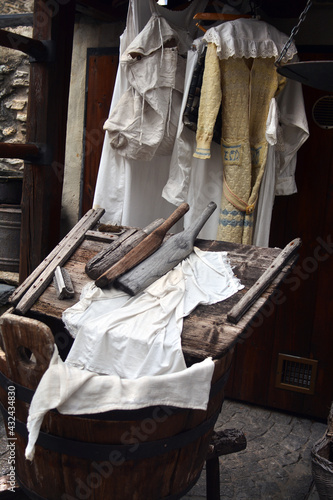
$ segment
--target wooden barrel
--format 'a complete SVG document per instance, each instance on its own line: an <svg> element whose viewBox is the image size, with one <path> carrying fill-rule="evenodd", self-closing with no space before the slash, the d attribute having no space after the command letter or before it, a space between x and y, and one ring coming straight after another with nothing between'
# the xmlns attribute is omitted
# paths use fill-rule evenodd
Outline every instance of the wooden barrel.
<svg viewBox="0 0 333 500"><path fill-rule="evenodd" d="M27 442L26 422L31 398L52 356L53 336L49 327L39 321L6 313L1 319L3 350L0 357L0 400L9 439L11 431L15 432L16 473L18 482L29 498L55 500L91 499L144 500L179 499L196 483L205 462L214 426L223 402L223 388L226 382L232 358L232 349L223 357L215 362L215 366L207 411L156 406L139 410L109 412L86 416L75 416L63 415L55 411L48 412L44 419L36 446L35 458L32 462L26 460L24 454ZM16 419L14 427L9 424L10 405L8 399L8 387L16 395Z"/></svg>

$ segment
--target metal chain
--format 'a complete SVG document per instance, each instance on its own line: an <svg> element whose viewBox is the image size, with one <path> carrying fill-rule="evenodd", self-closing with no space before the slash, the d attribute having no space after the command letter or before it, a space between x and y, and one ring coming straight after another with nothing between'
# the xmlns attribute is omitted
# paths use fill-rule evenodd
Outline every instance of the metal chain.
<svg viewBox="0 0 333 500"><path fill-rule="evenodd" d="M308 0L306 5L304 9L301 13L299 17L298 23L293 28L290 35L279 56L275 63L276 66L279 66L280 63L286 54L290 46L297 34L300 28L300 26L304 21L306 17L308 11L312 4L312 0Z"/></svg>

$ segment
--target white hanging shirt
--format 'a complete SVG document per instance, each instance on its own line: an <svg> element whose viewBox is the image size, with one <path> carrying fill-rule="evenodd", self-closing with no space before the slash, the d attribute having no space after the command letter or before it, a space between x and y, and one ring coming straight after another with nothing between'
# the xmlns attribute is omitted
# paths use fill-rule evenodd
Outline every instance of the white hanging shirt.
<svg viewBox="0 0 333 500"><path fill-rule="evenodd" d="M113 109L104 125L111 147L120 155L130 159L150 161L155 155L166 155L171 153L177 128L178 113L174 111L179 109L182 97L185 69L185 59L180 56L182 41L178 34L163 17L153 14L145 27L126 49L119 60L127 79L129 86Z"/></svg>

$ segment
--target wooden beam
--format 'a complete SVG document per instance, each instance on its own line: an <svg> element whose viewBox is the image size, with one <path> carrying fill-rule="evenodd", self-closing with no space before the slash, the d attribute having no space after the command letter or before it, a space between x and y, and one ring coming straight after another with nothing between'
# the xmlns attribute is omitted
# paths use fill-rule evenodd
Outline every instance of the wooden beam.
<svg viewBox="0 0 333 500"><path fill-rule="evenodd" d="M0 15L0 28L12 27L23 26L32 26L33 22L33 17L32 13L23 13L19 14L4 14Z"/></svg>
<svg viewBox="0 0 333 500"><path fill-rule="evenodd" d="M31 287L32 287L39 277L51 263L53 260L58 266L60 261L59 256L60 253L65 253L71 255L73 249L75 249L82 241L87 231L94 227L103 214L105 209L100 209L96 210L92 209L84 215L72 229L39 265L26 279L24 282L19 285L9 299L10 304L16 305ZM61 262L62 265L65 262Z"/></svg>
<svg viewBox="0 0 333 500"><path fill-rule="evenodd" d="M232 323L237 324L242 317L259 298L262 294L280 273L285 266L290 262L292 258L299 249L302 243L300 238L296 238L287 245L285 247L269 267L258 279L255 283L229 312L227 316L228 320Z"/></svg>
<svg viewBox="0 0 333 500"><path fill-rule="evenodd" d="M37 160L41 152L39 147L34 144L24 144L6 143L0 142L0 158L10 158L21 159L26 160L35 157Z"/></svg>
<svg viewBox="0 0 333 500"><path fill-rule="evenodd" d="M49 152L48 159L43 166L39 163L26 163L24 170L22 202L22 213L20 259L20 282L24 280L53 249L59 241L61 204L64 170L64 166L68 101L75 12L75 0L62 1L34 0L34 11L33 39L52 43L54 47L54 59L50 62L32 62L30 70L30 79L27 124L27 135L26 139L28 143L45 144Z"/></svg>
<svg viewBox="0 0 333 500"><path fill-rule="evenodd" d="M18 50L28 55L36 60L40 61L44 61L49 60L50 56L49 46L41 41L20 35L13 32L0 29L0 45L14 50Z"/></svg>

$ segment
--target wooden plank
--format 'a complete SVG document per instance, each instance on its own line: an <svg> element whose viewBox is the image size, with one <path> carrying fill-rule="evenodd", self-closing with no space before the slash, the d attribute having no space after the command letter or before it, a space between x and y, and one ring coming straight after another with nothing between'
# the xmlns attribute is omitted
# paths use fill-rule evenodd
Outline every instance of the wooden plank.
<svg viewBox="0 0 333 500"><path fill-rule="evenodd" d="M118 235L119 234L102 232L94 230L88 230L86 233L86 238L95 241L102 241L110 243L110 242L115 240L120 236Z"/></svg>
<svg viewBox="0 0 333 500"><path fill-rule="evenodd" d="M0 27L3 28L9 28L7 27L13 28L19 26L32 26L33 20L33 14L31 13L20 13L16 14L0 14Z"/></svg>
<svg viewBox="0 0 333 500"><path fill-rule="evenodd" d="M34 144L5 143L1 142L0 145L0 156L3 158L13 158L26 159L34 157L38 159L40 152L40 150L38 146Z"/></svg>
<svg viewBox="0 0 333 500"><path fill-rule="evenodd" d="M108 248L103 250L87 263L85 267L85 271L90 278L94 280L98 279L98 278L121 259L163 223L164 219L160 218L155 220L144 229L139 229L124 238L125 234L129 234L130 229L124 234L122 239L121 235L116 242L112 243Z"/></svg>
<svg viewBox="0 0 333 500"><path fill-rule="evenodd" d="M49 55L49 51L46 45L42 43L42 41L23 36L18 34L11 31L0 29L0 45L11 49L18 50L40 61L46 60Z"/></svg>
<svg viewBox="0 0 333 500"><path fill-rule="evenodd" d="M46 267L41 264L42 271L38 276L19 301L15 308L15 311L20 314L25 314L43 291L44 291L52 279L57 266L61 266L65 263L75 250L82 242L85 236L85 232L96 224L96 223L104 213L104 209L99 209L97 210L93 210L83 218L84 222L77 227L77 224L70 233L70 237L65 237L66 241L62 244L58 244L58 251L56 251L52 259L46 263ZM21 286L23 290L25 287ZM29 284L31 281L29 278Z"/></svg>
<svg viewBox="0 0 333 500"><path fill-rule="evenodd" d="M85 267L85 272L91 279L95 279L101 275L105 270L100 272L101 266L103 270L103 263L105 258L107 268L109 267L107 263L110 256L122 245L134 238L135 241L138 230L135 228L129 228L115 240L105 248L88 261ZM96 276L94 275L96 271ZM112 263L112 257L111 260Z"/></svg>
<svg viewBox="0 0 333 500"><path fill-rule="evenodd" d="M285 247L274 261L256 282L230 311L227 316L228 321L237 324L238 322L245 313L256 301L262 294L286 265L291 258L298 250L301 245L301 241L299 238L293 240Z"/></svg>
<svg viewBox="0 0 333 500"><path fill-rule="evenodd" d="M155 253L151 252L149 258L137 260L132 268L122 269L120 274L117 269L118 275L112 273L112 280L115 286L120 289L133 296L137 294L173 268L190 254L193 250L195 239L205 223L216 208L216 203L210 202L200 216L195 220L191 226L182 232L175 235L168 239ZM96 282L97 286L101 286L99 282L103 280L103 276ZM106 277L110 281L110 275ZM129 271L122 276L125 271Z"/></svg>
<svg viewBox="0 0 333 500"><path fill-rule="evenodd" d="M71 252L83 241L85 233L98 222L105 210L103 209L94 210L92 209L84 215L72 229L51 252L29 276L15 291L12 295L9 301L11 304L16 305L21 298L34 283L41 274L53 260L58 256L60 252L67 248L68 250L72 248ZM75 238L79 238L74 249L71 245L75 242Z"/></svg>

